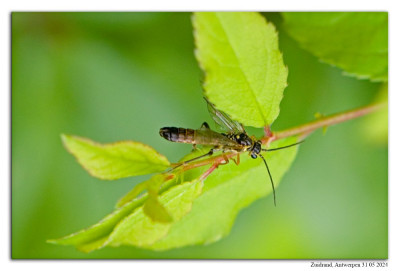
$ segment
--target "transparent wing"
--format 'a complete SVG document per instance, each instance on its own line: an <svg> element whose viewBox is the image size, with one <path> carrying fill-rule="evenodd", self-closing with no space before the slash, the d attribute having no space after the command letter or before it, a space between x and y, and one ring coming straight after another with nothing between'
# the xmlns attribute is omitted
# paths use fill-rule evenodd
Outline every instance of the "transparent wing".
<svg viewBox="0 0 400 271"><path fill-rule="evenodd" d="M230 132L236 133L240 133L245 132L243 126L243 125L238 122L231 119L228 115L223 112L216 109L212 103L205 98L204 98L206 101L208 105L208 110L211 116L218 126L224 130Z"/></svg>

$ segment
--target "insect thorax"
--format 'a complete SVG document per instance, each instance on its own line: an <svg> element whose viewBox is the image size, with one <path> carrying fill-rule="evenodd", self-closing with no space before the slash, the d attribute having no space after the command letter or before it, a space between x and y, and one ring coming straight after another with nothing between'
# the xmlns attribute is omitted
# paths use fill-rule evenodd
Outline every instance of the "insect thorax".
<svg viewBox="0 0 400 271"><path fill-rule="evenodd" d="M229 136L227 137L234 141L243 146L245 146L249 147L253 145L254 141L245 133L241 133L233 134L234 133L226 135Z"/></svg>

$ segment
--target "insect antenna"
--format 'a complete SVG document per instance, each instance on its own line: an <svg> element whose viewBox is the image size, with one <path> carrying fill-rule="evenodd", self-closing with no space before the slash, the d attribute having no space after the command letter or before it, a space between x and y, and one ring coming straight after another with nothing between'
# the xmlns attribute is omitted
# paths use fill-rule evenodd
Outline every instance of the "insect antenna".
<svg viewBox="0 0 400 271"><path fill-rule="evenodd" d="M276 208L276 200L275 189L274 184L271 173L270 172L269 168L265 159L260 153L259 155L262 159L264 162L264 163L266 166L270 179L273 191L274 200L274 204Z"/></svg>
<svg viewBox="0 0 400 271"><path fill-rule="evenodd" d="M262 151L274 151L283 149L298 145L299 144L304 142L304 140L293 144L281 147L269 149L262 149Z"/></svg>
<svg viewBox="0 0 400 271"><path fill-rule="evenodd" d="M260 154L258 154L262 159L263 160L268 172L270 179L273 191L274 200L274 204L276 207L276 197L274 184L273 179L266 161L264 157ZM260 149L263 151L274 151L283 149L298 145L299 144L304 142L305 141L301 141L299 142L285 146L276 148L268 149Z"/></svg>

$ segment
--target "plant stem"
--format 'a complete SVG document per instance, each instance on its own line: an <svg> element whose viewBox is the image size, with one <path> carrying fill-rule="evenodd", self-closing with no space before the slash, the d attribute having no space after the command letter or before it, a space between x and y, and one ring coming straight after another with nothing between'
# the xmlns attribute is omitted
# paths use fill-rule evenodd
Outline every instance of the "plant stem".
<svg viewBox="0 0 400 271"><path fill-rule="evenodd" d="M323 117L311 122L295 127L281 131L275 132L270 131L269 127L264 127L265 136L261 139L262 143L267 145L273 141L296 135L300 135L301 140L319 128L326 127L362 116L378 110L388 104L386 103L378 103L335 114L329 116ZM237 155L237 153L232 152L230 153L224 153L216 156L191 163L182 166L179 170L185 171L210 164L212 165L201 177L202 181L217 168L222 162L230 159Z"/></svg>
<svg viewBox="0 0 400 271"><path fill-rule="evenodd" d="M330 126L339 123L362 116L367 114L378 110L387 104L385 103L376 103L378 104L373 104L366 106L343 112L320 118L316 120L293 128L287 129L282 131L274 132L272 136L273 137L272 141L284 138L291 136L300 134L304 137L308 135L314 131L319 128ZM262 138L265 140L269 138Z"/></svg>

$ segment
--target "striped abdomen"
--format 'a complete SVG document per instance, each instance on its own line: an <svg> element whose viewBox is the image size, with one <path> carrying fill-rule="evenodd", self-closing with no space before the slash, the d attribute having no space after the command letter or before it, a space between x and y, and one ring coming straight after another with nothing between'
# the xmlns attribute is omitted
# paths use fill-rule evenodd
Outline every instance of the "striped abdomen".
<svg viewBox="0 0 400 271"><path fill-rule="evenodd" d="M195 144L195 130L191 129L172 127L165 127L160 129L160 135L164 138L170 141L177 142L193 144Z"/></svg>
<svg viewBox="0 0 400 271"><path fill-rule="evenodd" d="M227 149L239 151L242 151L244 146L240 145L235 141L230 139L226 136L222 134L216 132L204 127L197 130L181 128L171 127L165 127L160 129L160 135L164 138L170 141L176 142L193 144L206 145L216 147L218 146L219 149Z"/></svg>

